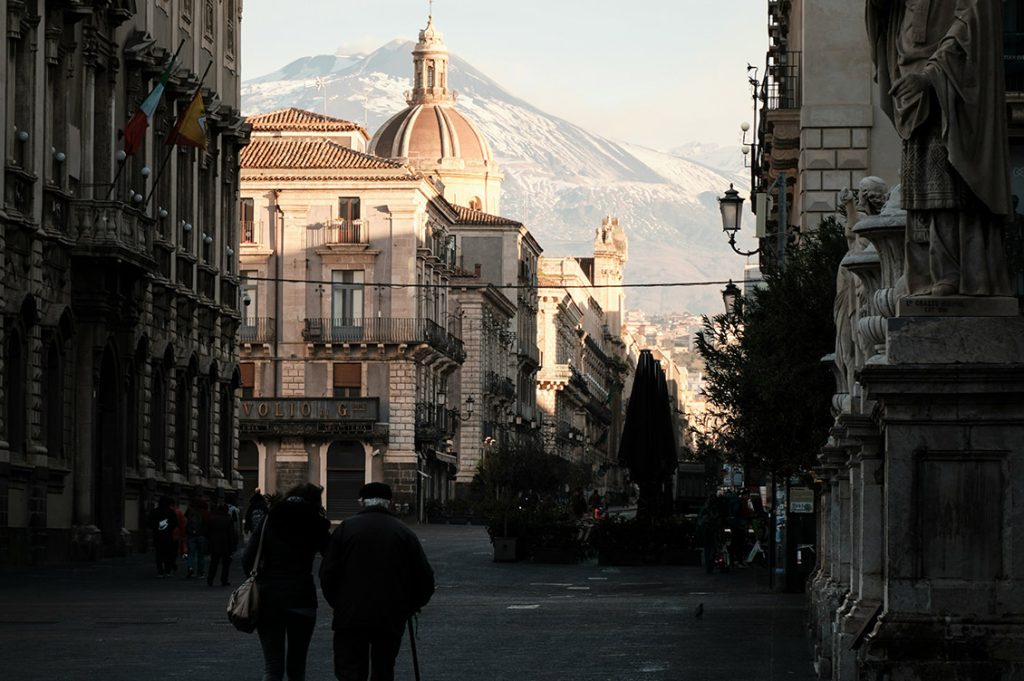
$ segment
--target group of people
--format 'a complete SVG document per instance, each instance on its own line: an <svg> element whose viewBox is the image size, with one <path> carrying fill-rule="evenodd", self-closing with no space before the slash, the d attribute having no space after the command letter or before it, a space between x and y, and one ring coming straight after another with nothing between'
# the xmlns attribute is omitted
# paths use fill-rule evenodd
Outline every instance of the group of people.
<svg viewBox="0 0 1024 681"><path fill-rule="evenodd" d="M707 573L713 572L716 567L724 571L733 566L746 567L746 558L751 548L751 529L755 530L753 540L757 540L758 529L766 515L759 495L751 495L748 489L735 490L727 489L710 495L698 513L696 530L703 549L703 563Z"/></svg>
<svg viewBox="0 0 1024 681"><path fill-rule="evenodd" d="M308 482L289 491L271 508L249 506L244 524L252 531L241 558L246 575L256 572L260 599L257 628L264 659L264 681L302 681L305 677L307 654L315 627L318 600L312 569L317 553L323 556L319 574L323 597L333 609L335 677L341 681L388 681L394 679L394 667L407 621L428 602L434 591L434 573L414 532L390 513L391 487L381 483L368 483L359 490L362 510L332 531L322 504L322 487Z"/></svg>
<svg viewBox="0 0 1024 681"><path fill-rule="evenodd" d="M201 495L191 499L186 509L182 510L173 497L163 496L150 514L148 523L153 535L158 577L168 577L177 572L179 558L185 561L187 570L185 578L205 577L209 586L213 586L216 573L220 570L220 583L224 586L230 585L229 575L232 558L239 544L240 516L234 497L230 496L210 507L208 500ZM209 554L209 572L205 561Z"/></svg>

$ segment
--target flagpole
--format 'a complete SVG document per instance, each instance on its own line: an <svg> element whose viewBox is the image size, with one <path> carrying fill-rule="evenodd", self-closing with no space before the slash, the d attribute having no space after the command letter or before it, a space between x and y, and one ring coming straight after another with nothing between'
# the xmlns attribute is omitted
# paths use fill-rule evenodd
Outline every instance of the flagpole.
<svg viewBox="0 0 1024 681"><path fill-rule="evenodd" d="M150 189L143 204L142 209L144 212L148 207L149 203L160 181L175 147L174 143L170 143L166 154L154 179L153 184ZM207 65L201 77L198 85L190 101L200 92L210 69L214 61L211 60ZM176 120L175 127L179 124Z"/></svg>
<svg viewBox="0 0 1024 681"><path fill-rule="evenodd" d="M118 170L109 187L104 200L109 200L110 196L113 191L127 164L127 158L128 154L125 154L125 158L119 161L119 165ZM183 38L180 42L178 47L168 61L168 68L174 65L182 49L187 40Z"/></svg>

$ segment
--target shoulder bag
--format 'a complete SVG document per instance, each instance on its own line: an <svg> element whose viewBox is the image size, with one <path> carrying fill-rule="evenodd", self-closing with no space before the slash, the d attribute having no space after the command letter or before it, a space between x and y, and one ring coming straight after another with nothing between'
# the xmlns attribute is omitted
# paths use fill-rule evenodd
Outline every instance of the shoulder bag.
<svg viewBox="0 0 1024 681"><path fill-rule="evenodd" d="M256 581L261 564L262 545L268 521L265 517L260 533L259 542L252 572L232 593L226 609L229 621L239 630L246 633L253 633L256 628L259 610L259 586Z"/></svg>

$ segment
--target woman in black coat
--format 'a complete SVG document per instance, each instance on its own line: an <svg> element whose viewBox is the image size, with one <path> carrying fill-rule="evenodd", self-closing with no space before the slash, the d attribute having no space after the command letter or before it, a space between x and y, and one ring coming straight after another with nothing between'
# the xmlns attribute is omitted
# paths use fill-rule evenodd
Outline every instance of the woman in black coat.
<svg viewBox="0 0 1024 681"><path fill-rule="evenodd" d="M230 516L229 507L225 504L220 504L215 508L207 526L207 544L210 554L210 561L207 574L207 582L209 586L213 585L218 566L221 566L221 585L226 586L230 585L229 578L230 564L238 543L238 538L234 520Z"/></svg>
<svg viewBox="0 0 1024 681"><path fill-rule="evenodd" d="M257 628L265 661L264 681L283 681L286 669L288 681L304 681L307 652L315 625L317 598L312 572L312 565L316 553L323 553L329 539L330 524L321 503L322 487L308 483L291 490L254 529L243 558L243 567L247 575L257 566L260 606ZM254 565L262 535L262 550L259 566Z"/></svg>

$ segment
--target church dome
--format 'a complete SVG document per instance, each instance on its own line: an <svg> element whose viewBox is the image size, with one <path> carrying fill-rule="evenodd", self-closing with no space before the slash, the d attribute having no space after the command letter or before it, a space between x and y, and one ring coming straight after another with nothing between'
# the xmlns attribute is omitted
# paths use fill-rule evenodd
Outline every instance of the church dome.
<svg viewBox="0 0 1024 681"><path fill-rule="evenodd" d="M376 133L370 143L370 153L387 158L403 159L423 170L430 170L433 165L440 164L452 167L463 165L467 168L489 167L494 162L489 146L474 124L455 108L455 93L448 88L449 54L442 34L436 27L431 16L426 27L419 32L419 39L413 51L414 88L407 96L408 108L389 119Z"/></svg>
<svg viewBox="0 0 1024 681"><path fill-rule="evenodd" d="M412 165L444 163L450 160L462 160L468 168L477 165L492 165L493 157L487 141L472 122L449 103L423 103L410 106L387 121L376 133L370 143L370 153L386 158L405 159Z"/></svg>

